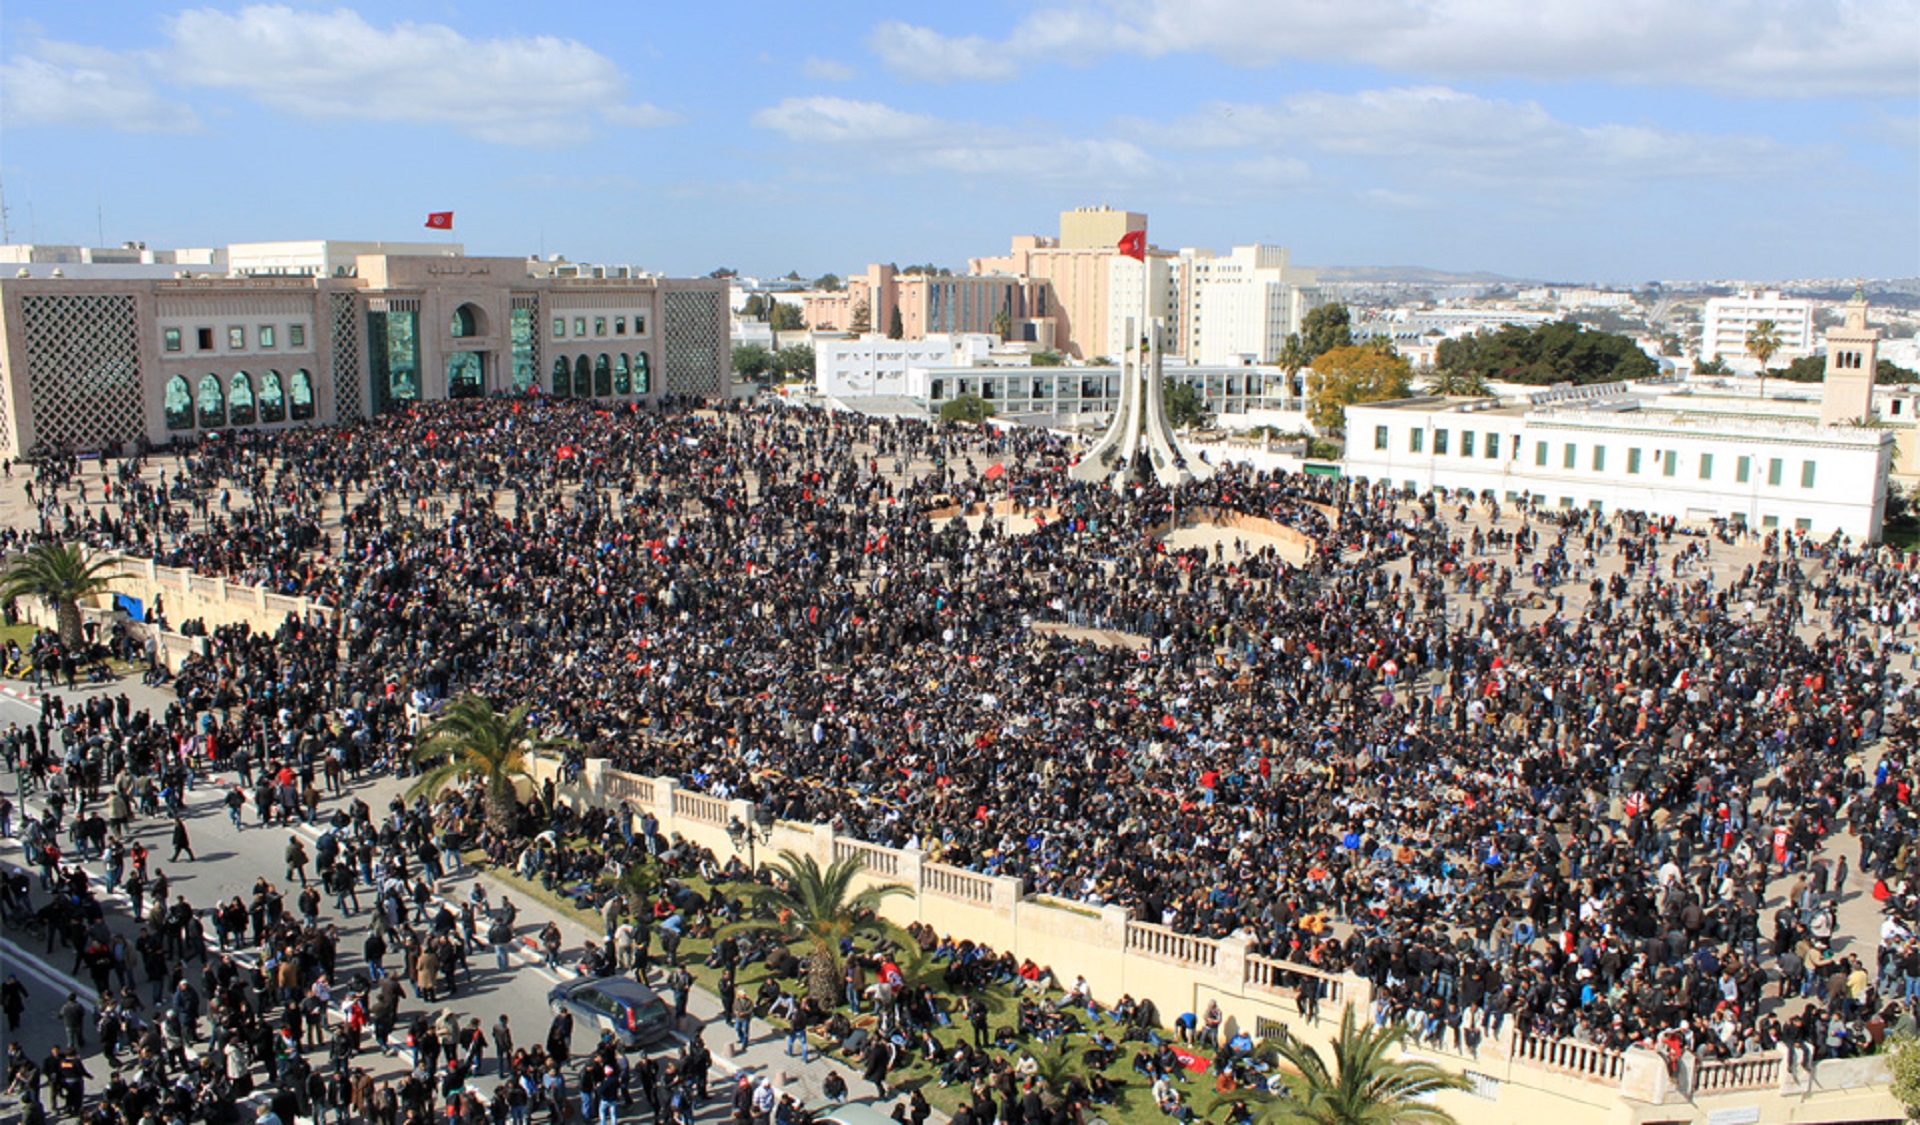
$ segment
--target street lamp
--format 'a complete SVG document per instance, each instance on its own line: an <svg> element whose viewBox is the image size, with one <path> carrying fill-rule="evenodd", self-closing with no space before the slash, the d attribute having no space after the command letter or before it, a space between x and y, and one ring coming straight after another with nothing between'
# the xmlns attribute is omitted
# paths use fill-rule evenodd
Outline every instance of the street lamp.
<svg viewBox="0 0 1920 1125"><path fill-rule="evenodd" d="M773 826L773 815L771 809L762 804L755 804L750 808L751 824L745 823L738 817L731 818L725 830L737 853L744 847L747 853L750 871L757 871L756 845L770 842Z"/></svg>

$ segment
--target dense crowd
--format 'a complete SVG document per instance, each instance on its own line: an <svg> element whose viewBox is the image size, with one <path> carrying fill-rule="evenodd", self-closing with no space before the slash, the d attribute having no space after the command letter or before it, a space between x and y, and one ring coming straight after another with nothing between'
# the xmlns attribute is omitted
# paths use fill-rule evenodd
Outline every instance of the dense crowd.
<svg viewBox="0 0 1920 1125"><path fill-rule="evenodd" d="M1258 952L1371 978L1379 1017L1466 1045L1509 1029L1610 1045L1672 1043L1708 1058L1803 1045L1806 1055L1853 1053L1920 994L1914 937L1893 921L1877 947L1831 956L1836 895L1868 887L1908 918L1920 869L1904 668L1920 573L1878 548L1788 533L1735 531L1759 558L1731 580L1709 575L1717 538L1633 517L1527 508L1486 532L1461 501L1231 465L1181 489L1073 485L1059 438L784 409L660 413L518 399L431 405L338 429L223 436L203 443L155 488L132 459L102 466L111 506L76 509L42 484L39 528L316 600L334 613L265 635L232 628L178 674L181 707L152 730L192 729L195 751L264 744L289 761L379 762L409 745L408 703L468 692L530 702L541 728L619 766L842 831L1202 935L1248 934ZM1181 549L1148 532L1204 509L1270 519L1308 538L1297 555L1258 539ZM939 513L999 499L1018 509L977 529ZM1137 634L1141 648L1094 643L1088 629ZM1859 851L1835 864L1828 842L1850 827ZM1777 994L1814 1001L1774 1013Z"/></svg>

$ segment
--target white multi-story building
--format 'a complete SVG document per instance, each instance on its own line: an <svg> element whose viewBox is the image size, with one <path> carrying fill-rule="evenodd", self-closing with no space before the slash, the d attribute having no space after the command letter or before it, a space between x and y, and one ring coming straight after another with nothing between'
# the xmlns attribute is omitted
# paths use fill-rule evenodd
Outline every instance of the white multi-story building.
<svg viewBox="0 0 1920 1125"><path fill-rule="evenodd" d="M1182 261L1155 251L1142 262L1117 254L1108 261L1107 297L1108 301L1107 338L1102 356L1117 361L1129 345L1126 335L1129 318L1135 323L1134 347L1145 334L1149 316L1163 320L1171 328L1178 324L1180 315L1179 284Z"/></svg>
<svg viewBox="0 0 1920 1125"><path fill-rule="evenodd" d="M1790 359L1812 354L1815 340L1812 301L1785 297L1777 290L1745 290L1734 296L1710 298L1705 302L1700 356L1702 360L1746 361L1749 367L1758 367L1747 349L1747 337L1753 326L1764 319L1772 321L1780 337L1781 347L1775 358Z"/></svg>
<svg viewBox="0 0 1920 1125"><path fill-rule="evenodd" d="M1093 424L1108 419L1119 405L1121 369L1111 366L1009 367L955 365L914 367L907 372L904 395L926 405L931 414L953 398L970 394L982 397L994 407L997 416L1042 418L1061 425ZM1167 364L1162 371L1166 383L1192 386L1206 409L1223 428L1238 429L1257 424L1256 410L1299 410L1300 396L1287 397L1285 374L1277 368L1237 366L1214 367Z"/></svg>
<svg viewBox="0 0 1920 1125"><path fill-rule="evenodd" d="M1722 519L1755 527L1878 539L1896 438L1887 429L1820 425L1813 419L1784 418L1759 410L1687 409L1678 397L1644 393L1611 384L1538 393L1529 402L1425 397L1350 407L1346 411L1347 449L1343 465L1346 474L1421 491L1437 489L1511 501L1526 496L1544 505L1609 512L1626 510L1698 521Z"/></svg>
<svg viewBox="0 0 1920 1125"><path fill-rule="evenodd" d="M933 334L917 340L895 340L879 334L848 335L814 334L816 387L819 393L832 398L847 399L900 396L917 397L908 384L908 370L917 367L985 365L996 339L988 334Z"/></svg>
<svg viewBox="0 0 1920 1125"><path fill-rule="evenodd" d="M1287 337L1299 329L1305 315L1322 300L1314 271L1291 267L1287 248L1262 245L1238 246L1224 256L1206 250L1187 248L1179 251L1174 349L1194 364L1271 363L1277 360Z"/></svg>

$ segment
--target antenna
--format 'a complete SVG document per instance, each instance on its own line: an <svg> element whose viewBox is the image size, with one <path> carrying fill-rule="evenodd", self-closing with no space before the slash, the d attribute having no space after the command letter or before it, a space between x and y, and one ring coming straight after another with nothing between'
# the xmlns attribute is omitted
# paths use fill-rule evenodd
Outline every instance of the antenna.
<svg viewBox="0 0 1920 1125"><path fill-rule="evenodd" d="M3 181L0 181L0 244L12 244L10 220L10 211L5 202Z"/></svg>

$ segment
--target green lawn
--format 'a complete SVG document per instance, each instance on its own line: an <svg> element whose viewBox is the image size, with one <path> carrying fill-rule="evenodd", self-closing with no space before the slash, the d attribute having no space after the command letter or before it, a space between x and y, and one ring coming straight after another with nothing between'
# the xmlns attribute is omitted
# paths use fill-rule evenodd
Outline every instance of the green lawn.
<svg viewBox="0 0 1920 1125"><path fill-rule="evenodd" d="M1131 1068L1143 1045L1122 1042L1114 1064L1102 1072L1119 1090L1116 1104L1088 1107L1086 1118L1102 1117L1114 1125L1163 1125L1170 1121L1154 1104L1147 1081ZM466 861L482 868L524 898L540 902L597 935L604 932L604 921L597 912L579 910L564 898L507 870L485 866L483 853L469 852ZM936 1068L920 1062L916 1053L911 1063L895 1068L889 1084L905 1092L918 1088L939 1111L950 1115L962 1106L970 1091L958 1084L942 1089ZM1259 1095L1246 1091L1229 1094L1217 1093L1210 1075L1189 1075L1180 1092L1196 1119L1222 1121L1236 1097L1256 1106ZM717 994L720 972L704 965L712 942L688 937L680 945L680 957L701 989ZM987 990L991 1034L1017 1022L1018 999L1006 986L994 986ZM956 1026L938 1029L935 1034L943 1046L949 1048L972 1036L952 998L942 997ZM754 992L767 975L764 963L757 963L736 974L736 988ZM1067 1055L1078 1063L1087 1040L1083 1035L1068 1039ZM713 888L700 879L682 880L703 896L710 896ZM795 982L782 982L783 991L794 992L801 990ZM1108 1023L1108 1035L1118 1038L1116 1026ZM855 1078L853 1093L860 1094L862 1082ZM796 944L792 950L800 957L807 951ZM768 1023L785 1031L783 1021L773 1020ZM859 1061L842 1059L858 1071Z"/></svg>

